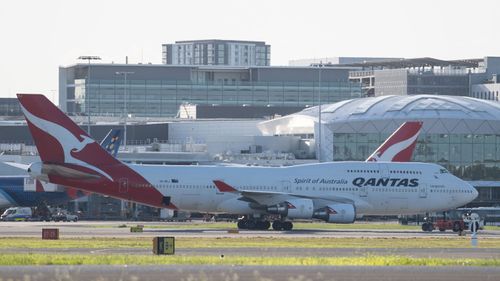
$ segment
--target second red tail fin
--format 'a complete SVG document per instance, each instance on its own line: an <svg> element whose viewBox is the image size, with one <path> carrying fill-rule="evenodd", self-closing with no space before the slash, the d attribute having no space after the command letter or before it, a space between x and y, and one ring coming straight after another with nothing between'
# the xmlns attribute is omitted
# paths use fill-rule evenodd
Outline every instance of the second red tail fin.
<svg viewBox="0 0 500 281"><path fill-rule="evenodd" d="M412 155L416 145L416 142L423 124L422 122L410 121L412 122L406 122L401 125L382 145L377 148L373 154L369 156L366 162L372 161L407 162L411 161Z"/></svg>

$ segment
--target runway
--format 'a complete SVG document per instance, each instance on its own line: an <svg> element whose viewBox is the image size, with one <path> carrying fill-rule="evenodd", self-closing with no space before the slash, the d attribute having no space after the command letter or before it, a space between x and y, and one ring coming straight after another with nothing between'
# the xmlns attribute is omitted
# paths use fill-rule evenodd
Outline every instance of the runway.
<svg viewBox="0 0 500 281"><path fill-rule="evenodd" d="M193 228L191 223L129 222L112 222L108 221L102 222L88 221L86 222L9 222L0 222L0 237L40 237L42 228L59 228L61 237L71 238L88 237L135 237L139 236L144 237L166 236L187 237L272 237L303 238L312 237L319 238L326 237L349 238L363 237L366 238L410 238L433 237L457 237L457 233L449 231L443 232L435 231L430 233L419 230L368 229L356 229L352 228L346 229L300 229L289 231L278 231L268 230L264 231L252 230L243 230L236 234L228 233L228 229L235 229L235 227L222 228L216 229L210 227L210 223L200 224ZM500 238L500 228L497 230L485 230L480 232L481 238ZM146 226L142 233L131 233L129 227L138 224ZM121 225L127 225L127 227L120 228ZM154 226L154 228L148 228L147 226ZM164 229L161 225L165 225Z"/></svg>
<svg viewBox="0 0 500 281"><path fill-rule="evenodd" d="M500 268L490 267L456 267L382 266L378 267L360 266L254 266L208 265L122 266L96 265L62 266L0 266L0 281L9 280L98 280L102 281L111 280L135 281L144 280L187 280L191 281L224 280L260 280L264 281L281 280L305 281L310 280L443 280L500 280ZM194 225L190 223L126 222L92 222L0 222L0 237L41 237L41 228L59 228L61 238L105 238L109 237L128 238L163 236L221 238L228 237L245 239L251 237L284 238L384 238L405 239L431 237L437 237L453 239L459 237L454 232L436 232L428 233L416 230L372 229L313 229L302 229L290 231L241 231L235 234L227 232L230 228L215 228L209 223L198 223ZM467 248L467 243L464 248L426 247L418 248L371 248L366 245L359 247L327 247L323 248L291 247L271 247L189 248L177 247L175 254L179 256L209 256L222 257L227 261L236 256L277 258L284 257L344 257L375 256L398 256L416 258L453 258L500 259L500 248ZM150 247L125 248L119 247L83 248L2 248L2 253L30 254L107 255L152 255ZM481 239L500 238L500 230L480 231ZM141 233L131 233L129 227L138 224L149 226Z"/></svg>
<svg viewBox="0 0 500 281"><path fill-rule="evenodd" d="M53 280L91 281L96 280L102 281L113 280L131 281L148 280L170 280L211 281L225 280L229 281L248 280L262 281L289 280L303 281L310 280L333 280L337 281L352 280L386 281L395 280L436 280L445 281L468 280L500 280L500 268L486 267L373 267L351 266L283 266L274 267L262 266L204 266L179 265L175 266L42 266L24 266L0 267L1 273L0 281L9 280L28 280L32 281Z"/></svg>

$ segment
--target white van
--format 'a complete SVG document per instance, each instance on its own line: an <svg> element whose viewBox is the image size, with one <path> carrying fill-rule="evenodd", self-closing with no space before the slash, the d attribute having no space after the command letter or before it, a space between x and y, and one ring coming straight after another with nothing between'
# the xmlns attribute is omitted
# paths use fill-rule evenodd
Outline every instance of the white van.
<svg viewBox="0 0 500 281"><path fill-rule="evenodd" d="M7 221L25 221L31 218L32 216L32 212L31 208L27 207L12 207L5 210L5 212L0 216L0 220Z"/></svg>

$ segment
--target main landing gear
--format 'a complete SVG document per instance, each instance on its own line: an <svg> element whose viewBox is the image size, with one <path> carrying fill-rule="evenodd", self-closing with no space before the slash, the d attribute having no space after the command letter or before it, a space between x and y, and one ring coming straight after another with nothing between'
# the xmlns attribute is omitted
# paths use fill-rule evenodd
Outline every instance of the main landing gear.
<svg viewBox="0 0 500 281"><path fill-rule="evenodd" d="M250 218L252 219L250 219L246 217L244 218L239 220L237 224L237 225L239 229L256 230L266 230L270 228L271 224L268 220L261 220ZM275 220L272 224L272 228L277 231L281 231L283 230L288 231L293 229L293 225L292 222L288 221L279 220Z"/></svg>
<svg viewBox="0 0 500 281"><path fill-rule="evenodd" d="M238 221L237 225L239 229L258 230L268 230L271 225L269 221L265 220L260 220L243 218Z"/></svg>
<svg viewBox="0 0 500 281"><path fill-rule="evenodd" d="M289 231L293 229L293 223L289 221L283 221L277 220L273 222L272 226L274 230L278 231L282 230Z"/></svg>

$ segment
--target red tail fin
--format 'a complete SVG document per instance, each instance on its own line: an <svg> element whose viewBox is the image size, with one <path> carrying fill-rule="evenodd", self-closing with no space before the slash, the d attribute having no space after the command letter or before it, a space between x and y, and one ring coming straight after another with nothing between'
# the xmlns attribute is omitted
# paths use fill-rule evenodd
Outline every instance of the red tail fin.
<svg viewBox="0 0 500 281"><path fill-rule="evenodd" d="M43 95L35 94L31 95L25 94L18 94L19 101L42 161L42 173L46 173L51 183L62 185L133 201L157 207L175 207L169 202L169 197L165 197L141 175L115 158L107 152Z"/></svg>
<svg viewBox="0 0 500 281"><path fill-rule="evenodd" d="M421 129L423 122L405 122L379 147L375 151L366 161L382 161L403 162L407 162L411 161L412 155L415 148L417 139Z"/></svg>
<svg viewBox="0 0 500 281"><path fill-rule="evenodd" d="M38 180L36 180L35 183L35 188L36 192L43 192L45 191L43 186L41 182Z"/></svg>

